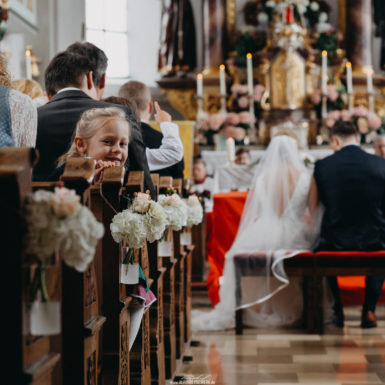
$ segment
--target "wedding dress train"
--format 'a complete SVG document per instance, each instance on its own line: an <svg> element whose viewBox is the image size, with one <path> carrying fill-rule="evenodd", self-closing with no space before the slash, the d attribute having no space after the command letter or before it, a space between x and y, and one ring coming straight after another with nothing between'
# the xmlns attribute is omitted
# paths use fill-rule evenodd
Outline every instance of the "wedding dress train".
<svg viewBox="0 0 385 385"><path fill-rule="evenodd" d="M300 278L291 278L290 284L284 270L284 259L292 257L302 251L311 250L318 235L321 215L320 209L311 215L307 206L311 175L300 160L295 140L287 136L277 136L272 140L260 165L256 172L252 190L249 192L236 238L231 248L226 255L220 290L220 302L210 312L192 311L192 329L197 330L222 330L234 327L235 322L234 315L236 309L247 309L244 313L244 324L254 327L295 326L301 318L303 309L302 282ZM234 255L245 257L244 264L253 272L243 275L241 282L236 282ZM256 253L262 254L265 258L254 259L247 256Z"/></svg>

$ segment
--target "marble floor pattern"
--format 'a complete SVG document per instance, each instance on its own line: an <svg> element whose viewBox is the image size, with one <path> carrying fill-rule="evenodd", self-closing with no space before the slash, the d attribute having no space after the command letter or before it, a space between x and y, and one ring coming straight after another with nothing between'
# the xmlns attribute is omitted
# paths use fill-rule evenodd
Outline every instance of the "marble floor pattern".
<svg viewBox="0 0 385 385"><path fill-rule="evenodd" d="M184 355L190 356L191 361L186 360L179 365L178 374L170 383L171 385L182 384L246 385L291 384L343 385L364 384L385 384L385 306L378 306L376 313L380 320L377 328L364 330L360 328L360 307L345 308L345 326L342 330L333 326L328 326L324 335L307 334L305 330L283 329L245 329L243 336L236 336L234 331L218 332L193 332L193 341Z"/></svg>

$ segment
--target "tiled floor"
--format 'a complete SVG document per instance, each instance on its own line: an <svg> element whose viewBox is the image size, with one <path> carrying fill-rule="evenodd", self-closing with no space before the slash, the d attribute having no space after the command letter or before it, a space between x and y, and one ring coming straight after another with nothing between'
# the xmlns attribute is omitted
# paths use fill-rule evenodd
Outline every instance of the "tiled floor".
<svg viewBox="0 0 385 385"><path fill-rule="evenodd" d="M360 307L345 308L345 328L341 330L330 325L323 336L307 334L305 330L281 329L276 330L246 329L243 336L235 336L234 331L220 332L201 332L193 334L193 341L199 342L198 346L190 346L185 354L192 356L192 361L183 363L177 373L184 378L175 378L172 384L256 385L279 384L313 384L322 385L385 384L385 306L379 306L376 313L380 319L378 328L366 330L359 328Z"/></svg>

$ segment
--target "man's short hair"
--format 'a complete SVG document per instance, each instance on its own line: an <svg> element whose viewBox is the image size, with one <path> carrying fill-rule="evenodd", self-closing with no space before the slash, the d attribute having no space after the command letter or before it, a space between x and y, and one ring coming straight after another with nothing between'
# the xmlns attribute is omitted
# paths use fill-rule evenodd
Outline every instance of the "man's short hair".
<svg viewBox="0 0 385 385"><path fill-rule="evenodd" d="M242 147L237 150L235 155L238 156L244 153L250 155L250 151L247 149L243 147Z"/></svg>
<svg viewBox="0 0 385 385"><path fill-rule="evenodd" d="M148 104L151 100L151 96L150 91L147 86L143 83L138 81L128 81L120 87L118 95L129 100L133 100L136 104L139 111L146 111L148 107Z"/></svg>
<svg viewBox="0 0 385 385"><path fill-rule="evenodd" d="M65 51L64 51L57 54L50 62L45 72L45 87L47 94L53 96L61 89L70 86L77 87L81 86L82 77L92 71L93 65L87 57L77 54Z"/></svg>
<svg viewBox="0 0 385 385"><path fill-rule="evenodd" d="M93 81L96 87L99 85L102 77L106 72L108 61L108 59L104 51L99 48L93 44L88 42L75 42L68 47L66 51L74 53L85 56L89 59L92 64L94 69L93 72Z"/></svg>
<svg viewBox="0 0 385 385"><path fill-rule="evenodd" d="M337 136L341 138L346 138L352 136L354 136L358 134L357 128L353 122L349 121L337 120L333 126L330 131L330 136Z"/></svg>

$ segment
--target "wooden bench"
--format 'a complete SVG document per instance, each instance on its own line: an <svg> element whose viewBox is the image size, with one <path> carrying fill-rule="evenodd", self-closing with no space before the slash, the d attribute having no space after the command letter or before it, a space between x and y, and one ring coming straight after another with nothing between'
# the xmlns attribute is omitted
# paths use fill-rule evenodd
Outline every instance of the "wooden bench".
<svg viewBox="0 0 385 385"><path fill-rule="evenodd" d="M173 248L171 257L162 257L162 264L166 269L164 277L163 297L164 301L164 336L165 358L165 363L166 379L171 378L176 368L176 339L175 316L175 268L176 262L175 255L175 251ZM165 194L166 190L172 187L172 177L160 177L159 188L159 194ZM168 230L166 232L167 240L173 242L173 232Z"/></svg>
<svg viewBox="0 0 385 385"><path fill-rule="evenodd" d="M285 270L288 276L299 276L304 277L304 325L310 332L321 334L324 332L323 314L323 288L322 281L323 277L332 276L344 276L365 275L378 276L385 275L385 251L365 252L346 251L342 252L318 252L314 254L310 252L301 253L284 261ZM238 255L234 256L234 262L236 278L236 297L239 305L241 302L241 294L240 283L242 276L248 274L252 276L254 275L252 270L246 269L246 265L249 266L250 260L258 266L258 261L264 262L265 253L255 253L250 255ZM235 311L236 329L236 334L242 334L243 330L242 315L242 310Z"/></svg>
<svg viewBox="0 0 385 385"><path fill-rule="evenodd" d="M163 292L163 281L166 268L162 266L162 257L158 257L158 241L151 243L147 243L149 262L149 275L154 281L152 287L152 289L158 300L150 307L150 350L151 372L151 383L160 385L165 384L165 363L164 340L164 322L163 315L164 311ZM159 174L151 174L152 181L156 191L156 200L159 194Z"/></svg>
<svg viewBox="0 0 385 385"><path fill-rule="evenodd" d="M1 220L0 224L1 234L1 251L4 275L1 284L3 303L3 309L6 313L3 317L4 336L3 343L5 358L3 362L5 369L12 378L11 383L20 384L42 384L53 385L58 383L53 373L61 359L60 351L54 342L54 336L45 336L31 335L29 328L29 313L28 309L33 299L30 294L31 288L31 280L36 272L37 264L25 256L22 248L24 235L22 210L26 196L32 191L31 180L31 170L37 156L35 150L24 148L1 148L0 153L0 198ZM45 272L48 293L51 300L61 301L61 262L51 261Z"/></svg>

